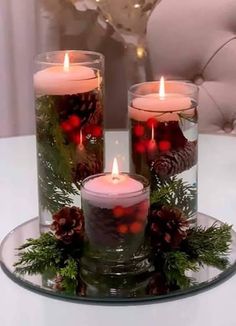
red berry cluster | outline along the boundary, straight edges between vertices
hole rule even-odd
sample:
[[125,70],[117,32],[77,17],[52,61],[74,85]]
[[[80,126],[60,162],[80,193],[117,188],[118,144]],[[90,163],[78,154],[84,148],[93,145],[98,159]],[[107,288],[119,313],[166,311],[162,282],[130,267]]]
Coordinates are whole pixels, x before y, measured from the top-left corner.
[[138,204],[129,207],[117,206],[113,208],[113,215],[116,220],[117,224],[117,229],[118,233],[125,235],[126,234],[137,234],[143,231],[145,227],[147,219],[149,207],[149,202],[150,201],[146,200]]
[[81,135],[81,119],[75,114],[71,114],[68,119],[62,122],[60,125],[63,131],[68,135],[69,139],[75,143],[76,144],[82,144],[80,143],[85,141],[85,136],[90,135],[91,137],[95,137],[97,138],[102,136],[102,128],[99,126],[95,124],[91,124],[83,128],[83,131]]
[[63,131],[68,135],[69,139],[75,143],[75,144],[79,144],[81,141],[80,129],[81,121],[80,117],[79,117],[75,114],[73,114],[69,116],[67,120],[63,121],[60,125]]
[[90,124],[84,128],[85,134],[88,135],[92,135],[90,136],[98,138],[102,136],[103,132],[102,128],[101,127],[101,126],[94,124]]
[[139,154],[161,151],[161,152],[168,151],[172,148],[171,143],[168,139],[164,133],[163,135],[162,129],[158,136],[158,140],[156,141],[154,136],[154,139],[150,138],[150,130],[148,131],[148,135],[149,139],[146,138],[145,132],[146,128],[151,129],[151,131],[154,127],[156,132],[160,131],[159,130],[159,122],[154,118],[150,118],[146,121],[145,125],[139,123],[134,126],[133,129],[133,134],[136,139],[133,146],[134,146],[134,151]]

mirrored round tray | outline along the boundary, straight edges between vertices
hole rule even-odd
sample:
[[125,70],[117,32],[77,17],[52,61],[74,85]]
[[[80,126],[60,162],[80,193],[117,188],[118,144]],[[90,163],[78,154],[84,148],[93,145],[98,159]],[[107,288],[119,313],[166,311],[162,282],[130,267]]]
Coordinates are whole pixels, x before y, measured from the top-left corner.
[[[213,267],[205,266],[201,267],[199,271],[186,275],[193,280],[190,287],[183,289],[169,289],[164,287],[159,283],[158,290],[150,291],[153,274],[143,276],[141,280],[136,280],[131,283],[124,279],[122,280],[121,285],[116,284],[114,280],[103,280],[103,284],[97,288],[93,286],[89,286],[82,283],[76,294],[66,293],[58,289],[55,285],[55,275],[45,275],[39,274],[31,276],[27,275],[21,276],[14,272],[14,264],[17,260],[16,253],[16,248],[20,247],[27,239],[40,237],[38,218],[34,218],[23,224],[17,227],[8,234],[2,242],[0,250],[0,258],[1,266],[4,271],[12,280],[25,287],[36,292],[58,298],[81,302],[112,303],[128,303],[165,300],[193,294],[216,285],[230,277],[236,270],[236,233],[232,230],[232,242],[231,251],[229,255],[230,266],[223,271],[217,269]],[[214,222],[222,226],[221,222],[212,217],[199,213],[198,216],[198,224],[207,227],[211,226]]]

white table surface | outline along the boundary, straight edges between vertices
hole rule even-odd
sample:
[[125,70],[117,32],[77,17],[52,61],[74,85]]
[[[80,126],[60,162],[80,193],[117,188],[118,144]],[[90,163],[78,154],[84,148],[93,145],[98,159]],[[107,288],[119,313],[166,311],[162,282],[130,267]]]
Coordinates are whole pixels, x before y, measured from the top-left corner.
[[[101,306],[72,303],[45,297],[31,292],[14,283],[0,269],[0,326],[60,326],[64,325],[75,326],[124,326],[129,325],[144,326],[236,326],[236,276],[208,291],[186,298],[168,302],[131,306]],[[19,224],[37,215],[36,161],[35,140],[33,136],[0,139],[0,214],[1,218],[0,241],[12,229]],[[223,136],[200,135],[199,156],[199,210],[203,212],[234,224],[236,216],[236,138]],[[116,146],[126,147],[119,142],[116,142]],[[114,152],[117,147],[113,146]]]

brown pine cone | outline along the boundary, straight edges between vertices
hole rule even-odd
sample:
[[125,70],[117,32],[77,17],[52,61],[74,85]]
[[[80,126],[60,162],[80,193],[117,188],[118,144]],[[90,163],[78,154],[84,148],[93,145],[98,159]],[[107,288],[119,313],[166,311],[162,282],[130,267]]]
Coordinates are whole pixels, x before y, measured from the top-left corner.
[[164,179],[180,173],[193,167],[197,162],[197,142],[187,142],[184,147],[174,150],[167,151],[160,155],[158,157],[152,164],[152,169],[159,178]]
[[56,238],[66,244],[70,244],[75,242],[79,242],[83,240],[84,232],[84,218],[82,210],[79,208],[74,206],[72,207],[63,207],[60,211],[53,215],[53,222],[51,226],[51,230],[55,232],[55,234]]
[[187,236],[187,231],[189,224],[185,216],[182,211],[177,208],[173,208],[163,205],[161,209],[155,209],[151,210],[149,218],[149,228],[151,239],[151,243],[154,248],[159,250],[166,251],[179,248],[181,243]]
[[80,183],[87,177],[95,174],[100,173],[103,171],[103,163],[95,153],[91,153],[86,151],[86,149],[82,150],[84,151],[79,152],[77,159],[77,161],[73,169],[73,175],[72,175],[74,183]]

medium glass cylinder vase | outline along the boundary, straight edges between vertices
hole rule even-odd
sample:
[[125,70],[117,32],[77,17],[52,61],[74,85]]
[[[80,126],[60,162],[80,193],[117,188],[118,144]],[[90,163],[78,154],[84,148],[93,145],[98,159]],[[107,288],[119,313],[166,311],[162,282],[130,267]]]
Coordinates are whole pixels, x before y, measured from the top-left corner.
[[129,115],[131,135],[132,165],[131,171],[142,175],[149,179],[151,188],[151,209],[159,210],[161,215],[163,206],[176,209],[172,215],[183,214],[189,221],[194,224],[197,217],[197,143],[198,137],[197,118],[198,88],[194,85],[190,83],[178,81],[168,81],[166,82],[162,79],[161,83],[156,81],[138,84],[131,87],[129,93]]
[[100,53],[81,51],[57,51],[39,55],[36,59],[36,71],[34,75],[34,85],[36,97],[36,128],[38,171],[40,226],[45,227],[51,224],[52,216],[65,206],[80,206],[80,186],[83,179],[95,173],[103,172],[103,152],[104,144],[103,131],[103,104],[104,92],[103,87],[104,57]]

